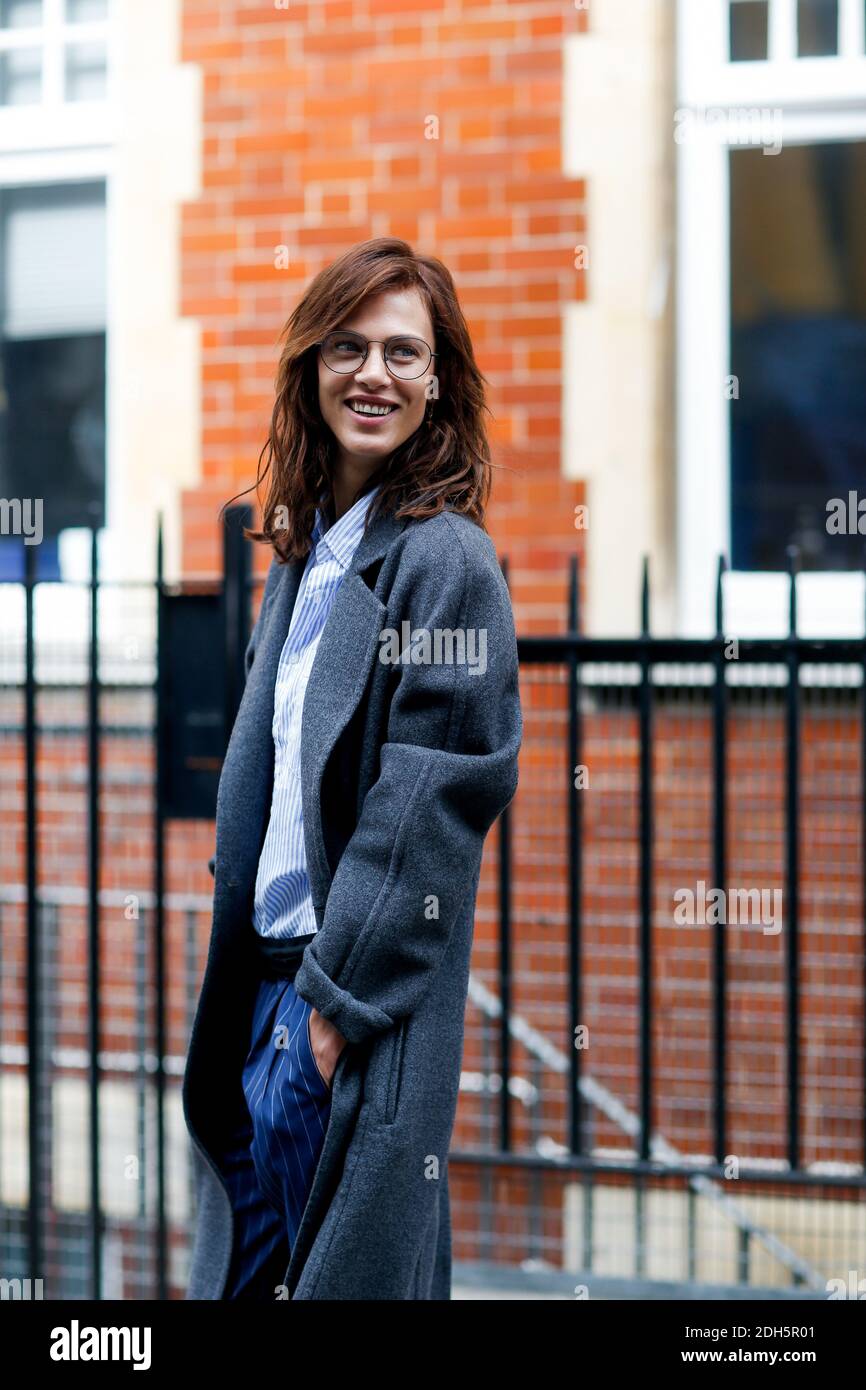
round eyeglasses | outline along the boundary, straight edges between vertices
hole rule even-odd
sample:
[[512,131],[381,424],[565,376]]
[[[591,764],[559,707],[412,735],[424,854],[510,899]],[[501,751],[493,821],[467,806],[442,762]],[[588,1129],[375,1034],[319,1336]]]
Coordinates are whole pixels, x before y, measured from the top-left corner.
[[371,344],[376,341],[382,346],[385,366],[392,376],[402,379],[412,379],[422,376],[428,369],[433,358],[437,356],[423,339],[402,335],[393,337],[386,341],[370,340],[354,332],[334,331],[326,336],[318,346],[325,365],[334,372],[349,373],[357,371],[365,361]]

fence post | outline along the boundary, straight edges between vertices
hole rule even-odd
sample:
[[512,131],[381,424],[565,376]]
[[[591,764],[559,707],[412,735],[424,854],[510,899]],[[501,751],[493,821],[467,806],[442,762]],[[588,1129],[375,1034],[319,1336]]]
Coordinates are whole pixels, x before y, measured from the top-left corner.
[[652,1088],[652,736],[652,666],[649,647],[650,625],[649,584],[649,560],[645,555],[642,572],[639,713],[640,893],[639,957],[640,961],[640,1136],[639,1159],[649,1161],[651,1146]]
[[797,546],[787,548],[789,581],[789,632],[786,644],[788,676],[787,709],[786,797],[786,909],[783,913],[787,939],[786,966],[787,1010],[788,1150],[788,1163],[793,1170],[799,1166],[799,809],[800,706],[796,577],[798,566]]
[[167,1297],[167,1262],[166,1177],[165,1166],[166,1146],[164,1061],[166,1050],[165,916],[164,911],[165,881],[165,803],[168,734],[166,718],[165,664],[160,655],[165,628],[164,532],[162,513],[158,519],[156,562],[156,625],[157,629],[155,723],[155,786],[153,831],[154,837],[154,895],[153,932],[155,1064],[154,1081],[156,1112],[156,1297],[163,1302]]
[[[716,598],[716,629],[715,682],[713,696],[713,825],[715,885],[724,890],[727,882],[727,711],[728,693],[724,644],[723,578],[726,568],[725,557],[721,554],[718,558]],[[715,1153],[718,1164],[724,1164],[726,1145],[726,923],[718,919],[714,928],[714,970],[713,974]]]
[[223,591],[223,608],[226,668],[225,731],[226,747],[230,738],[245,684],[244,656],[249,636],[249,602],[251,579],[251,549],[242,531],[252,527],[252,507],[245,505],[227,508],[223,541],[224,574]]
[[28,1175],[29,1185],[28,1236],[29,1275],[33,1279],[44,1277],[44,1241],[43,1204],[45,1184],[43,1180],[44,1162],[40,1107],[43,1092],[42,1005],[42,980],[41,929],[37,901],[37,793],[36,770],[37,746],[35,710],[35,664],[33,603],[36,580],[36,547],[24,543],[25,591],[25,671],[24,704],[26,861],[27,972],[28,1121]]
[[99,619],[98,527],[93,526],[91,532],[89,666],[88,689],[88,997],[89,1023],[89,1105],[91,1290],[94,1301],[102,1298],[102,1242],[100,1124],[99,1104],[100,1074],[99,1062],[101,982],[99,899],[100,852],[99,831],[99,724],[100,712],[99,689]]
[[[582,1005],[581,974],[582,843],[583,839],[582,807],[579,790],[575,784],[576,769],[580,762],[582,739],[580,711],[580,676],[575,645],[572,640],[568,653],[569,728],[569,829],[568,852],[569,878],[569,974],[571,1035],[569,1044],[570,1058],[569,1129],[570,1150],[575,1154],[582,1154],[584,1150],[581,1121],[581,1084],[580,1052],[576,1045],[575,1030],[581,1024]],[[578,558],[572,554],[570,561],[568,625],[572,639],[578,635],[580,626]]]

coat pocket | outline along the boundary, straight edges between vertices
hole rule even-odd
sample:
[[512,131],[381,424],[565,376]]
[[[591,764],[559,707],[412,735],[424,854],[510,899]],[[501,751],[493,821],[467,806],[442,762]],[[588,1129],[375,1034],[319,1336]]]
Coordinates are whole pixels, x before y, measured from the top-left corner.
[[330,1096],[331,1090],[331,1084],[325,1078],[319,1068],[313,1049],[310,1028],[310,1009],[305,1000],[306,1012],[305,1032],[307,1053],[312,1074],[322,1090]]
[[403,1018],[395,1028],[391,1051],[391,1057],[384,1109],[384,1123],[391,1124],[395,1121],[401,1091],[406,1034],[408,1027],[408,1018]]

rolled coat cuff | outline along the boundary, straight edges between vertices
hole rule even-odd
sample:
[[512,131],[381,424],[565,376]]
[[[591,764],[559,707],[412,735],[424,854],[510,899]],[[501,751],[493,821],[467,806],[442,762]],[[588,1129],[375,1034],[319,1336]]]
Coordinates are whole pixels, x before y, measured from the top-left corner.
[[371,1004],[362,1002],[346,991],[337,987],[321,967],[311,952],[311,942],[304,952],[300,966],[294,980],[295,991],[330,1021],[349,1043],[357,1044],[394,1026],[395,1020],[382,1010]]

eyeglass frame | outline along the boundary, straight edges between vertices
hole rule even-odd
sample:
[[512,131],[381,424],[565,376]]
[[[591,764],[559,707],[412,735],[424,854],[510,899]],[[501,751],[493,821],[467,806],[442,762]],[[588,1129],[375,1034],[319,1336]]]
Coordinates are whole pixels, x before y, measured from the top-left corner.
[[[405,381],[410,380],[420,380],[429,368],[433,360],[441,356],[430,348],[426,340],[411,334],[394,334],[387,340],[370,340],[355,330],[332,330],[326,337],[315,345],[325,366],[336,374],[345,375],[358,371],[366,362],[371,344],[383,346],[383,364],[393,379]],[[387,362],[385,350],[390,343],[402,339],[422,343],[430,354],[430,359],[420,373],[411,377],[402,377],[393,372]],[[366,341],[366,347],[361,363],[357,366],[344,371],[333,367],[325,360],[323,348],[328,339],[341,332]]]

